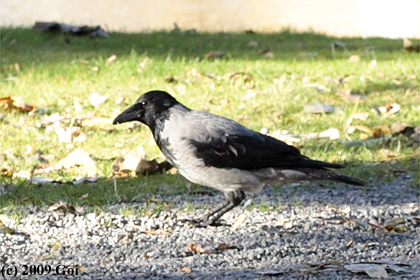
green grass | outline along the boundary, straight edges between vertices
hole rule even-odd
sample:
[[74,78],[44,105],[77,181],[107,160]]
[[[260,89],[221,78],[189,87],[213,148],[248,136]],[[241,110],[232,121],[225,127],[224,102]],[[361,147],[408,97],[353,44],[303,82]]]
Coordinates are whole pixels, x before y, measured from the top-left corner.
[[[322,131],[335,126],[340,132],[340,140],[333,141],[323,140],[302,141],[296,144],[305,155],[321,160],[347,164],[346,173],[366,180],[373,184],[394,180],[400,169],[415,178],[408,183],[415,187],[419,186],[419,149],[403,136],[394,137],[388,142],[371,147],[348,147],[339,142],[345,139],[345,123],[355,109],[355,102],[342,99],[334,94],[339,90],[349,88],[353,93],[364,95],[356,108],[356,112],[370,112],[372,107],[395,103],[402,105],[399,113],[386,117],[371,113],[366,121],[354,120],[351,125],[373,126],[401,122],[419,126],[420,71],[418,54],[402,52],[402,41],[378,38],[337,38],[311,33],[293,33],[289,31],[274,34],[204,33],[186,35],[162,32],[134,34],[112,33],[110,39],[95,39],[80,37],[70,37],[70,43],[66,43],[63,35],[44,34],[25,29],[2,28],[1,33],[1,96],[21,96],[28,103],[53,113],[68,115],[66,127],[73,116],[91,113],[96,116],[113,118],[129,104],[114,104],[118,97],[127,97],[130,105],[143,93],[152,89],[161,89],[170,92],[181,102],[194,109],[206,110],[236,120],[250,128],[259,131],[265,126],[269,133],[284,129],[298,135]],[[44,117],[41,113],[22,114],[14,110],[0,110],[0,132],[1,166],[14,171],[30,171],[37,163],[26,150],[29,144],[34,151],[55,155],[52,165],[76,148],[81,147],[93,156],[102,176],[110,175],[112,159],[121,156],[122,149],[129,151],[142,143],[149,159],[160,155],[149,130],[142,125],[132,129],[126,124],[116,126],[108,125],[80,128],[88,139],[80,143],[59,143],[56,134],[39,125]],[[104,179],[95,184],[70,185],[64,184],[36,186],[18,178],[1,177],[1,181],[10,191],[0,197],[0,212],[18,205],[49,205],[60,199],[76,205],[100,206],[108,203],[138,201],[146,201],[149,194],[176,194],[186,192],[186,181],[179,175],[162,174],[157,176],[117,179],[118,196],[115,192],[113,180]],[[304,103],[320,102],[336,106],[337,113],[315,115],[302,112]],[[90,105],[87,97],[94,92],[109,96],[107,102],[95,108]],[[224,59],[207,60],[202,56],[212,50],[224,51],[227,55]],[[44,175],[64,180],[72,178],[76,175],[62,171]],[[398,155],[394,160],[385,161],[380,149],[387,149]],[[331,91],[321,93],[310,87],[303,87],[307,83],[323,85]],[[347,43],[347,50],[338,49],[333,53],[330,44],[336,41]],[[271,47],[273,58],[266,58],[259,53],[259,49]],[[348,56],[358,54],[362,59],[355,63],[348,62]],[[359,140],[361,134],[357,132],[347,136],[352,140]],[[75,113],[74,101],[81,103],[82,111]],[[258,41],[258,48],[247,47],[250,41]],[[164,80],[169,75],[176,79],[176,83],[169,83]],[[107,58],[115,54],[118,59],[107,64]],[[192,68],[205,75],[190,76]],[[348,79],[344,84],[337,82],[344,78]],[[160,188],[163,182],[170,187]],[[377,66],[371,66],[374,59]]]

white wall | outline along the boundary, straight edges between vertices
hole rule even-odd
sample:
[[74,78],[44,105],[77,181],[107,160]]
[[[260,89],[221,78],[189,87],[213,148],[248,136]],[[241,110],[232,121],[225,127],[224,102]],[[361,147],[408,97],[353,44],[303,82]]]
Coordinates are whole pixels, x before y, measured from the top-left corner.
[[303,31],[312,30],[338,36],[366,36],[397,37],[420,37],[420,0],[404,0],[394,1],[372,0],[239,0],[84,0],[0,0],[0,26],[31,26],[37,21],[56,21],[69,24],[86,25],[100,25],[108,30],[133,32],[168,29],[172,29],[174,21],[183,29],[195,28],[199,31],[242,31],[246,29],[251,29],[255,31],[278,31],[285,27],[290,27],[295,30]]

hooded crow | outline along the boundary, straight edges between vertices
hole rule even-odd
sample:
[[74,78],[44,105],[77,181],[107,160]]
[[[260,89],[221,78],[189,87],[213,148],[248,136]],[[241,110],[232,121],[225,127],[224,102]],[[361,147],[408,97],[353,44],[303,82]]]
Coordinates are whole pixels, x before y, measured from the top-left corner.
[[225,194],[226,200],[221,206],[214,209],[198,220],[193,221],[198,226],[216,225],[216,221],[228,211],[237,206],[246,198],[245,193],[257,193],[267,184],[285,182],[323,180],[329,180],[356,185],[364,185],[362,181],[335,172],[329,169],[343,168],[342,165],[313,160],[301,154],[298,149],[272,137],[250,130],[232,120],[206,112],[192,110],[181,104],[176,99],[166,92],[156,90],[145,93],[135,103],[114,119],[113,124],[117,124],[132,121],[139,121],[147,125],[151,130],[158,146],[169,162],[178,169],[179,173],[191,182],[218,190]]

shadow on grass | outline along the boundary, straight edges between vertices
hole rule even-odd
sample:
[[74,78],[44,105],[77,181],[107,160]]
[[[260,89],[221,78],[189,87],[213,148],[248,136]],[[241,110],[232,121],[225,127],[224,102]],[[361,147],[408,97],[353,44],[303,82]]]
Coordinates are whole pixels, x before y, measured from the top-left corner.
[[[65,60],[82,59],[88,59],[101,57],[105,59],[114,54],[120,57],[129,56],[133,51],[139,54],[146,54],[150,57],[158,59],[202,59],[205,54],[213,50],[223,51],[226,55],[226,59],[252,60],[265,59],[263,52],[272,51],[274,60],[312,60],[342,58],[347,58],[352,54],[358,54],[369,59],[379,57],[384,60],[394,58],[393,53],[402,51],[402,41],[394,39],[372,38],[365,39],[359,38],[340,38],[312,33],[294,33],[288,30],[278,33],[258,33],[254,34],[240,33],[194,33],[190,34],[170,32],[136,33],[111,33],[109,39],[80,37],[70,37],[60,34],[39,33],[30,29],[13,28],[1,28],[1,57],[12,63],[26,62],[28,57],[36,53],[35,63],[52,63]],[[338,41],[345,43],[345,48],[339,47],[332,51],[332,44]]]
[[[44,206],[53,204],[60,200],[64,201],[74,206],[99,207],[121,203],[126,203],[141,206],[145,210],[140,215],[147,214],[149,206],[151,211],[158,211],[163,207],[169,209],[174,206],[166,203],[171,201],[170,197],[181,195],[185,196],[186,200],[193,200],[204,195],[217,195],[222,193],[206,187],[191,184],[179,174],[174,175],[162,173],[157,175],[121,178],[114,179],[110,178],[101,179],[96,183],[83,183],[75,186],[70,183],[38,185],[25,181],[17,182],[17,180],[9,181],[2,178],[2,195],[0,195],[0,212],[11,210],[17,206],[26,207],[30,205]],[[367,193],[372,187],[380,189],[380,185],[392,183],[397,180],[402,180],[404,186],[419,191],[419,161],[418,156],[401,160],[395,160],[387,162],[364,163],[358,162],[347,162],[343,164],[347,167],[337,172],[364,180],[368,184],[364,187],[358,187],[327,181],[304,183],[297,188],[316,190],[318,188],[346,188],[350,191],[364,189]],[[279,186],[272,186],[274,192],[281,196],[283,187]],[[211,204],[204,207],[212,208]],[[261,194],[263,200],[264,194]]]

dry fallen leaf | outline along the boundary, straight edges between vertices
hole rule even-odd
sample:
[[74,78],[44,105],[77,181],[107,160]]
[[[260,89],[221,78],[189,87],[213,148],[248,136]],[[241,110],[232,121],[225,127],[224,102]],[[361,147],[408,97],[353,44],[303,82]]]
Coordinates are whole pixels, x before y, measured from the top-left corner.
[[53,127],[58,137],[58,141],[61,142],[68,143],[72,142],[73,137],[76,137],[80,135],[81,131],[80,127],[75,127],[65,128],[61,127],[60,123],[58,122],[53,125]]
[[384,160],[389,161],[394,159],[401,155],[397,152],[392,151],[388,149],[380,149],[379,151],[379,155],[382,160]]
[[342,89],[336,92],[335,95],[340,96],[342,99],[352,101],[356,101],[359,99],[365,99],[366,97],[367,96],[356,94],[351,94],[352,90],[353,89],[346,88],[344,89]]
[[352,114],[352,118],[355,119],[361,120],[364,121],[369,117],[369,113],[365,112],[359,112],[361,113],[356,113]]
[[135,171],[137,167],[141,160],[141,159],[145,158],[145,153],[144,149],[142,145],[138,145],[135,149],[127,153],[124,157],[124,161],[122,165],[123,170],[126,170]]
[[197,245],[193,243],[188,245],[187,244],[187,248],[193,252],[199,253],[202,254],[212,254],[213,252],[209,250],[207,250],[198,245]]
[[6,96],[8,97],[4,97],[0,98],[0,108],[7,109],[16,109],[21,112],[29,112],[33,110],[34,108],[34,106],[27,104],[23,101],[22,97],[16,97]]
[[47,212],[58,211],[62,211],[65,213],[76,213],[76,212],[75,208],[71,205],[62,200],[59,200],[59,201],[49,207],[48,206]]
[[62,168],[66,169],[73,168],[76,173],[82,174],[87,176],[92,177],[97,173],[97,169],[95,164],[93,160],[89,155],[89,154],[82,149],[78,148],[72,152],[66,157],[60,160],[54,167],[59,169]]
[[2,167],[0,171],[0,177],[13,177],[14,173],[15,172],[11,169],[7,167]]
[[374,107],[371,111],[376,113],[379,115],[381,115],[384,114],[386,118],[387,117],[398,112],[401,108],[401,107],[399,104],[395,103],[390,103],[380,107]]
[[119,96],[115,101],[115,103],[116,105],[121,104],[128,104],[129,100],[127,97],[123,96]]
[[401,217],[397,217],[391,220],[386,221],[384,225],[384,228],[390,231],[395,230],[395,228],[399,225],[404,224],[405,220]]
[[[112,119],[111,118],[99,117],[90,117],[86,118],[78,118],[81,119],[82,120],[81,123],[82,126],[92,127],[93,126],[104,125],[108,125],[112,123]],[[79,117],[75,117],[77,118]]]
[[237,230],[241,224],[245,221],[246,217],[246,214],[242,213],[243,214],[240,214],[235,222],[231,227],[231,231],[233,232]]
[[391,136],[391,130],[389,126],[385,124],[386,125],[379,125],[372,127],[373,132],[373,136],[374,138],[378,138],[386,136]]
[[285,220],[283,219],[278,219],[275,224],[275,226],[279,227],[283,227],[284,223],[285,225]]
[[159,163],[154,159],[149,161],[142,158],[135,169],[135,173],[137,174],[144,175],[150,175],[161,172],[163,170],[169,170],[173,167],[172,166],[169,162],[165,161]]
[[181,272],[182,271],[186,273],[191,273],[192,272],[191,268],[185,266],[181,268]]
[[377,63],[377,61],[376,60],[372,60],[369,65],[370,66],[368,67],[372,69],[376,67]]
[[3,225],[10,224],[12,221],[12,219],[8,217],[8,216],[4,214],[0,214],[0,226],[5,226]]
[[252,90],[247,90],[245,96],[244,94],[244,99],[247,100],[248,100],[252,99],[256,97],[258,93],[256,91]]
[[198,77],[196,76],[201,76],[201,74],[196,68],[192,68],[187,71],[187,76]]
[[96,107],[105,102],[108,98],[107,96],[102,96],[98,93],[97,92],[93,92],[88,98],[92,106]]
[[267,48],[263,48],[259,50],[260,55],[261,54],[265,54],[271,52],[271,48],[269,47],[265,47]]
[[114,54],[112,55],[108,58],[107,57],[106,63],[110,63],[116,60],[117,58],[118,57]]
[[339,130],[335,128],[330,128],[326,130],[318,133],[311,133],[305,136],[305,138],[309,139],[318,138],[327,138],[331,140],[334,140],[339,139],[340,135]]
[[283,228],[285,229],[289,229],[293,228],[293,224],[291,220],[290,222],[288,222],[284,223]]
[[348,58],[348,62],[353,63],[357,62],[361,60],[361,57],[358,55],[352,55]]
[[5,226],[0,226],[0,233],[7,234],[14,234],[15,232],[15,230],[9,227]]

